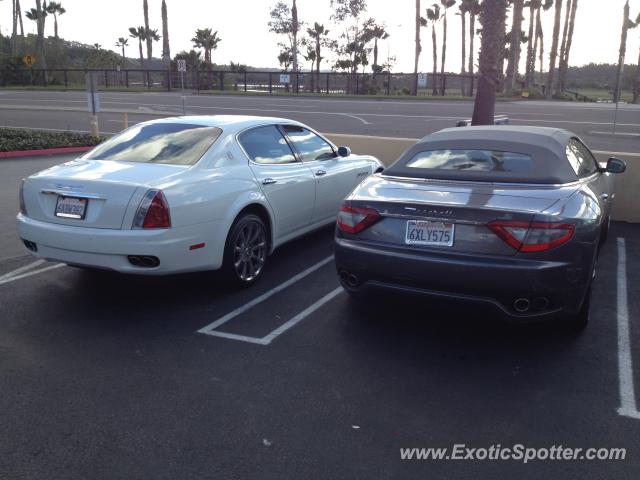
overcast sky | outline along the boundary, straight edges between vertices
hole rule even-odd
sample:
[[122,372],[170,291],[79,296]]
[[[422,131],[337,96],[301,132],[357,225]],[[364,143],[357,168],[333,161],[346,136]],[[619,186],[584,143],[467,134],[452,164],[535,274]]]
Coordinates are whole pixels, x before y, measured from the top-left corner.
[[[172,56],[179,51],[192,49],[191,39],[196,28],[209,27],[217,31],[222,40],[213,55],[214,63],[238,62],[257,67],[277,67],[278,36],[268,31],[269,10],[276,0],[167,0],[169,16],[169,33]],[[59,18],[59,29],[61,37],[89,44],[100,43],[102,47],[118,51],[114,44],[118,36],[128,36],[128,27],[143,24],[142,0],[112,0],[105,2],[94,0],[60,0],[68,12]],[[570,64],[577,65],[588,63],[616,63],[624,0],[579,0]],[[397,58],[395,71],[413,71],[415,0],[368,0],[368,15],[386,24],[391,37],[381,43],[380,54],[385,59],[388,52]],[[343,28],[330,21],[330,0],[298,0],[299,18],[312,25],[315,20],[324,23],[334,36]],[[456,6],[449,12],[446,69],[450,71],[460,71],[461,25]],[[422,29],[423,51],[420,62],[420,71],[430,71],[432,67],[430,30]],[[630,30],[626,63],[637,63],[640,31]],[[9,33],[11,18],[11,1],[0,1],[0,29],[5,36]],[[160,0],[149,0],[151,26],[161,31]],[[545,46],[547,53],[551,43],[554,11],[544,12]],[[630,0],[631,15],[634,19],[640,10],[640,0]],[[127,56],[137,57],[137,45],[135,39],[130,39]],[[23,12],[36,5],[34,0],[21,0]],[[27,31],[35,33],[35,22],[24,19]],[[47,35],[53,35],[53,19],[47,17]],[[159,57],[162,43],[155,43],[154,54]],[[435,0],[423,0],[423,11]],[[438,44],[441,40],[441,24],[438,28]]]

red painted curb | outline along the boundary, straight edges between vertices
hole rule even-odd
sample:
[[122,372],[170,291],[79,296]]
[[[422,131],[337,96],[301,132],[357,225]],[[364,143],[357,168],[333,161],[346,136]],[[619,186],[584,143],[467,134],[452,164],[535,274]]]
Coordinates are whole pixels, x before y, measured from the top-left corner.
[[58,154],[63,154],[78,153],[85,152],[94,148],[93,146],[85,146],[83,147],[66,147],[46,149],[32,150],[13,151],[5,152],[0,152],[0,158],[15,158],[33,156],[53,155]]

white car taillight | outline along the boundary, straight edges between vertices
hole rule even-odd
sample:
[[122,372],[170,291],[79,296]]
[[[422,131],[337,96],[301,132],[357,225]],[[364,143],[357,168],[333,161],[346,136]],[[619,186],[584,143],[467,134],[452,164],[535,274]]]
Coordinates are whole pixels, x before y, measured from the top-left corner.
[[353,234],[359,233],[374,224],[381,218],[379,213],[375,210],[370,208],[353,207],[344,205],[340,208],[337,219],[337,226],[346,233]]
[[20,213],[26,216],[27,214],[25,202],[24,197],[24,188],[25,180],[23,179],[20,186],[19,193],[19,203]]
[[132,227],[135,229],[147,229],[170,228],[171,224],[169,206],[165,196],[160,190],[149,190],[145,195],[141,202],[135,215]]
[[545,251],[559,246],[569,241],[572,237],[574,233],[574,225],[566,223],[534,222],[506,221],[492,221],[487,226],[498,236],[508,244],[518,251],[527,253]]

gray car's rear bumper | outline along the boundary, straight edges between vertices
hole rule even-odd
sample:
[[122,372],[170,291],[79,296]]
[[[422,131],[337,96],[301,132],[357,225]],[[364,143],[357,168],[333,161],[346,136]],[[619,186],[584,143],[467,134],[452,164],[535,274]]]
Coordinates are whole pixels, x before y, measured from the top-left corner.
[[[524,321],[575,313],[579,310],[586,293],[590,276],[581,266],[559,261],[542,261],[512,257],[500,257],[456,254],[410,253],[389,247],[354,241],[343,238],[336,238],[335,253],[336,265],[343,284],[348,290],[358,290],[379,287],[423,294],[491,304],[510,319]],[[514,309],[514,300],[525,297],[531,301],[541,298],[548,299],[548,307],[519,312]],[[349,275],[354,275],[358,281],[349,285],[347,281]]]

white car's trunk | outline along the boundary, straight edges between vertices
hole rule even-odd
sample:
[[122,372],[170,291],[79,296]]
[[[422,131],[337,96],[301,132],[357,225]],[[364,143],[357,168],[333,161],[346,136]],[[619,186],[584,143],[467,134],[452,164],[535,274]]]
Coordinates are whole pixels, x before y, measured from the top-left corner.
[[[122,225],[130,202],[138,188],[146,189],[184,171],[186,167],[173,165],[141,163],[140,164],[109,161],[96,161],[76,160],[44,171],[27,179],[24,188],[24,197],[28,216],[33,219],[53,223],[83,227],[117,229],[130,228],[130,225]],[[72,218],[56,215],[56,206],[63,197],[84,199],[85,207],[84,218]]]

